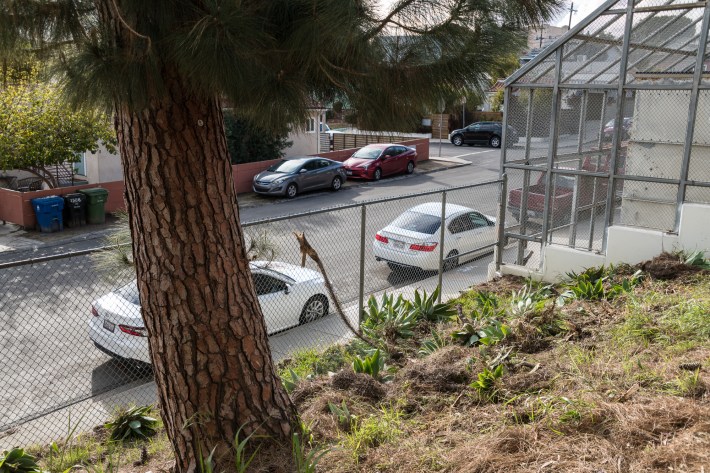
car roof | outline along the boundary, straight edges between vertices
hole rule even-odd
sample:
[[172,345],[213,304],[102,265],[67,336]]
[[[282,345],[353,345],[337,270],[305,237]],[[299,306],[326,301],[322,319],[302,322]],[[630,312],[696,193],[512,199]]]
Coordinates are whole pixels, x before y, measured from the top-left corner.
[[[411,208],[407,211],[415,212],[440,217],[441,215],[441,202],[429,202],[427,203],[421,204]],[[446,203],[446,218],[459,213],[466,212],[477,211],[471,208],[455,204]]]
[[314,159],[328,159],[318,156],[293,156],[289,157],[283,158],[283,160],[288,161],[306,161]]

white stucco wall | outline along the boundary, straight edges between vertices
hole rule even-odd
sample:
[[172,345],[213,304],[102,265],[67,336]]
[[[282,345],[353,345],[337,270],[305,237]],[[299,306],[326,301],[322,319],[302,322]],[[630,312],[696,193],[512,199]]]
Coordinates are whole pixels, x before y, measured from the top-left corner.
[[123,180],[123,175],[121,161],[119,155],[108,152],[102,145],[96,153],[86,152],[85,157],[86,175],[88,182],[92,184],[97,183]]
[[648,260],[664,252],[683,250],[690,253],[700,249],[710,257],[710,205],[685,203],[682,207],[680,225],[678,234],[663,231],[622,226],[613,226],[608,229],[608,238],[606,255],[555,245],[545,246],[543,256],[543,269],[540,271],[515,265],[505,265],[501,267],[501,274],[528,276],[550,282],[557,282],[564,273],[597,266],[622,263],[635,264]]
[[319,149],[319,135],[320,123],[325,123],[325,111],[321,110],[311,110],[308,117],[313,120],[315,128],[313,131],[306,131],[302,130],[292,131],[288,136],[288,140],[292,141],[292,145],[284,150],[284,157],[311,155],[324,151]]

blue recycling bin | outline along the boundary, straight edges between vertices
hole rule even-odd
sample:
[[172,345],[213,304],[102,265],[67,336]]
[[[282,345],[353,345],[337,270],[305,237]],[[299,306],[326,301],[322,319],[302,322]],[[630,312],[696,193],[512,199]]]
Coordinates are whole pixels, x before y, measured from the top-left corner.
[[63,229],[63,219],[62,215],[64,206],[64,201],[62,197],[56,196],[47,196],[49,197],[36,198],[32,199],[31,203],[35,212],[38,227],[40,231],[48,233],[62,231]]

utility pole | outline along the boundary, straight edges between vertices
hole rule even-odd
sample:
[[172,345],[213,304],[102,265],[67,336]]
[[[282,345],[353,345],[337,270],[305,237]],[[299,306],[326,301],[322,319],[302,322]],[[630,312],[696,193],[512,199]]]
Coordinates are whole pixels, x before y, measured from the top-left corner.
[[574,3],[572,2],[569,9],[570,13],[568,26],[568,30],[571,29],[571,24],[573,13],[575,13],[579,10],[574,9]]
[[536,37],[535,39],[539,40],[539,49],[542,49],[542,47],[544,36],[544,28],[539,31],[541,31],[540,36]]

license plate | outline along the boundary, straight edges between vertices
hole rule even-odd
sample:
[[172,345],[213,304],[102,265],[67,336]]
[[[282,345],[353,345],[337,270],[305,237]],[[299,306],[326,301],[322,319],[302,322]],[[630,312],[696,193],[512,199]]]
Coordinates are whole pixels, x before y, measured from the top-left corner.
[[346,175],[351,175],[354,173],[350,170],[346,170]]
[[403,249],[405,245],[404,242],[393,240],[394,247],[397,249]]
[[103,328],[113,333],[115,329],[115,324],[106,320],[104,320],[103,323]]

